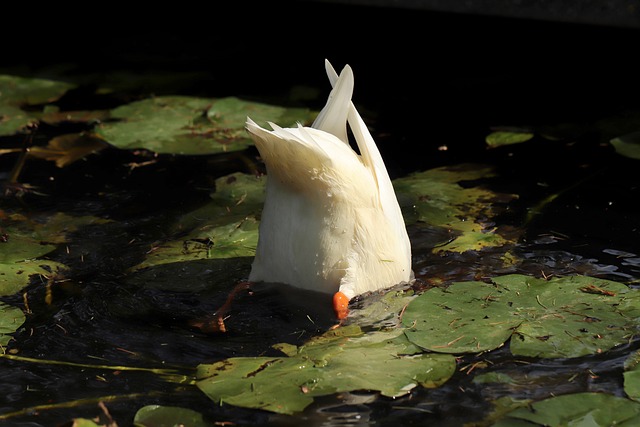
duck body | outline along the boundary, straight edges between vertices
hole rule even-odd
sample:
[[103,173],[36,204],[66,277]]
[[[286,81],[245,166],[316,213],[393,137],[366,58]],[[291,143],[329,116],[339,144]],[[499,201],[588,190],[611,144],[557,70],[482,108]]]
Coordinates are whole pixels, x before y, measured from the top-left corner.
[[[338,318],[346,318],[348,301],[358,295],[412,280],[410,242],[393,187],[379,152],[368,130],[351,101],[354,81],[351,68],[346,65],[339,77],[327,60],[325,68],[334,88],[325,106],[311,127],[282,128],[270,122],[271,130],[264,129],[248,118],[246,126],[265,164],[267,173],[266,195],[260,223],[258,245],[249,278],[251,282],[266,282],[285,283],[296,287],[335,294],[334,304]],[[351,149],[347,135],[347,123],[355,138],[360,154]]]

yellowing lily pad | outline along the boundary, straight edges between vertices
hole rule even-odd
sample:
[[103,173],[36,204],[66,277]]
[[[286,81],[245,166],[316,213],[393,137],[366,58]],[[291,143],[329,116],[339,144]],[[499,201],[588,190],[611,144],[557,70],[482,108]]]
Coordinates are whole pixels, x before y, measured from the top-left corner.
[[510,339],[510,350],[515,355],[535,357],[574,357],[600,353],[627,342],[636,332],[640,315],[640,292],[620,283],[583,276],[578,276],[545,280],[519,275],[509,275],[493,278],[491,283],[471,281],[455,283],[445,289],[435,288],[425,292],[410,303],[403,315],[403,324],[408,328],[405,332],[410,341],[428,350],[447,353],[476,353],[500,347]]
[[364,334],[356,327],[345,327],[328,333],[299,348],[295,354],[289,348],[289,357],[230,358],[213,364],[199,366],[197,386],[210,398],[216,402],[286,414],[292,414],[300,411],[313,402],[313,398],[346,391],[363,390],[379,391],[384,396],[395,397],[404,395],[417,386],[436,387],[446,382],[455,371],[455,358],[449,355],[420,353],[420,349],[407,341],[399,329],[383,332]]
[[434,249],[435,252],[463,252],[469,250],[479,250],[485,247],[501,246],[509,242],[492,228],[481,222],[481,218],[490,218],[494,216],[494,204],[516,199],[516,195],[498,194],[479,186],[463,187],[459,183],[495,176],[491,168],[466,165],[455,167],[441,167],[414,174],[394,181],[394,186],[402,201],[405,220],[408,224],[421,223],[446,228],[454,232],[455,236],[452,240]]
[[293,125],[297,122],[305,123],[311,120],[313,115],[308,109],[288,108],[246,101],[233,97],[217,99],[180,96],[166,96],[147,99],[122,106],[111,111],[111,117],[120,121],[106,122],[97,127],[96,132],[107,142],[121,149],[145,149],[158,153],[198,155],[242,150],[253,144],[244,129],[247,116],[262,122],[267,119],[286,125]]
[[68,134],[62,135],[52,138],[46,146],[33,146],[29,151],[30,156],[56,162],[54,163],[59,167],[64,167],[91,154],[101,150],[107,146],[102,139],[96,137],[90,134],[82,133]]

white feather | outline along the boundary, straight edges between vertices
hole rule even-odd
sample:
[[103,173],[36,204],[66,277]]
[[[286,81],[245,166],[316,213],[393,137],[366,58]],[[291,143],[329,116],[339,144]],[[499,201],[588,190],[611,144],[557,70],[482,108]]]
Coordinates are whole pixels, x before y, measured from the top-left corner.
[[[370,291],[386,288],[412,279],[410,243],[400,208],[385,165],[372,137],[352,102],[354,81],[352,69],[347,64],[339,76],[327,60],[324,66],[333,88],[326,104],[311,127],[282,128],[270,123],[273,130],[264,129],[248,118],[246,126],[266,166],[267,174],[266,196],[259,229],[259,242],[248,280],[285,283],[297,287],[329,293],[341,292],[349,298]],[[347,122],[350,127],[360,151],[360,156],[350,147],[347,136]]]

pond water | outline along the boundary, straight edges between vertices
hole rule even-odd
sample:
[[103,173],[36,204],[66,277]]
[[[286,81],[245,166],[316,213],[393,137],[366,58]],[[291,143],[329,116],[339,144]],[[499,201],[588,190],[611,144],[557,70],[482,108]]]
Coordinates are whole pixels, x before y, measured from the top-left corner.
[[[5,69],[25,75],[74,76],[101,73],[103,81],[116,81],[116,73],[126,72],[129,90],[98,96],[88,89],[67,95],[58,103],[62,110],[106,109],[139,97],[167,93],[277,101],[289,98],[290,87],[302,85],[316,89],[321,96],[297,99],[310,108],[320,107],[327,89],[323,67],[325,56],[338,67],[349,62],[356,76],[355,102],[370,125],[393,179],[437,167],[464,164],[492,165],[497,173],[479,181],[498,194],[518,194],[518,199],[505,200],[494,217],[486,219],[506,235],[519,236],[511,251],[523,262],[510,266],[503,263],[504,248],[444,254],[432,252],[445,236],[437,227],[409,227],[416,276],[421,284],[446,283],[517,273],[543,277],[581,274],[621,282],[635,288],[640,280],[640,214],[635,206],[640,194],[638,161],[617,154],[598,122],[611,117],[632,117],[640,98],[640,86],[627,63],[637,31],[380,9],[369,10],[365,32],[350,25],[362,18],[360,8],[309,2],[286,3],[256,12],[273,19],[240,18],[221,23],[190,15],[191,29],[177,34],[128,17],[136,27],[108,37],[99,24],[91,41],[77,35],[90,27],[85,21],[74,28],[65,20],[56,49],[29,52],[20,44],[0,64]],[[271,345],[282,342],[301,344],[331,328],[333,320],[316,295],[264,285],[237,295],[225,334],[206,334],[189,326],[189,321],[212,312],[223,303],[234,284],[247,277],[252,257],[184,263],[132,274],[128,270],[171,233],[167,226],[177,217],[207,203],[216,178],[238,171],[251,173],[262,168],[254,147],[241,152],[207,156],[171,156],[108,148],[62,169],[42,160],[28,160],[18,180],[38,191],[7,192],[1,200],[0,213],[18,212],[27,216],[63,212],[76,216],[87,215],[112,220],[82,227],[47,257],[70,267],[70,272],[50,286],[38,281],[1,300],[29,313],[6,350],[9,357],[0,358],[0,416],[6,426],[70,426],[73,419],[105,416],[101,401],[118,426],[131,425],[135,413],[146,404],[190,408],[202,414],[211,425],[310,425],[339,426],[398,425],[481,426],[497,398],[532,399],[594,390],[624,397],[622,375],[625,358],[640,347],[637,338],[602,354],[568,359],[513,358],[507,346],[484,354],[460,356],[454,376],[445,385],[433,389],[417,388],[404,397],[389,399],[365,390],[319,398],[301,414],[291,416],[215,404],[189,382],[197,365],[233,357],[275,355]],[[488,149],[484,138],[497,126],[534,128],[537,137],[527,143]],[[83,125],[39,125],[34,144],[44,143],[52,136],[83,129]],[[509,374],[517,384],[484,384],[473,382],[477,371]],[[0,178],[7,180],[18,156],[1,155]],[[158,86],[153,78],[168,73],[195,73]],[[23,136],[0,138],[0,148],[21,143]],[[325,34],[344,28],[344,41]],[[177,290],[175,278],[188,285],[189,292]],[[238,33],[250,31],[252,42],[247,45]],[[63,50],[61,40],[74,41]],[[298,18],[315,15],[313,22]]]

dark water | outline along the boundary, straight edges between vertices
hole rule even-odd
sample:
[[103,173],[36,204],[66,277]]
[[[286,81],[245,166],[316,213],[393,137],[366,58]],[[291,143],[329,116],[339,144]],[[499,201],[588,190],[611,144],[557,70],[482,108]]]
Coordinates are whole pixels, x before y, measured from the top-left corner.
[[[60,20],[48,43],[34,48],[16,41],[0,64],[25,74],[102,73],[106,81],[119,69],[143,77],[130,99],[149,93],[153,85],[144,79],[164,71],[199,72],[198,76],[179,85],[180,93],[208,96],[244,96],[255,99],[286,99],[291,85],[302,84],[327,91],[322,61],[328,57],[337,68],[348,62],[356,73],[356,98],[394,178],[433,167],[470,162],[493,164],[499,175],[483,182],[494,191],[520,195],[491,220],[504,231],[523,232],[514,252],[525,261],[516,267],[502,266],[503,249],[444,256],[432,255],[431,248],[442,239],[441,230],[411,230],[416,276],[426,282],[434,278],[452,281],[516,272],[537,275],[586,274],[636,285],[640,279],[640,215],[634,207],[640,195],[637,162],[617,155],[594,124],[605,117],[638,108],[639,83],[628,64],[639,33],[628,30],[482,18],[401,10],[371,9],[365,19],[358,8],[293,1],[248,15],[243,9],[206,18],[187,11],[152,19],[126,14],[99,22]],[[571,392],[602,391],[622,396],[622,362],[639,344],[635,341],[605,354],[568,360],[514,360],[506,349],[460,360],[456,375],[438,390],[417,389],[405,398],[389,399],[363,392],[320,398],[301,415],[290,417],[214,404],[187,381],[196,365],[228,357],[272,354],[271,345],[278,342],[301,343],[331,326],[330,318],[303,293],[289,292],[294,300],[283,299],[283,291],[265,286],[237,297],[227,335],[208,335],[189,327],[189,320],[217,309],[233,284],[247,276],[251,259],[238,259],[230,266],[207,262],[168,266],[151,274],[126,274],[126,269],[138,263],[147,249],[167,236],[168,221],[205,203],[216,177],[256,164],[255,151],[250,149],[241,155],[177,158],[162,155],[156,164],[132,171],[126,164],[141,159],[132,153],[109,149],[62,170],[40,160],[28,163],[20,179],[47,194],[3,198],[0,208],[33,213],[59,211],[108,217],[115,222],[83,228],[50,257],[70,266],[72,273],[53,288],[53,304],[44,304],[46,290],[41,282],[25,288],[31,313],[10,347],[23,357],[96,365],[79,367],[0,359],[0,415],[27,410],[7,418],[6,426],[56,426],[99,415],[98,401],[104,401],[118,426],[131,425],[134,413],[147,403],[196,409],[212,422],[242,425],[428,425],[453,426],[482,421],[496,397],[539,399]],[[572,122],[572,137],[487,151],[483,139],[493,125],[554,127]],[[477,370],[505,372],[519,379],[517,387],[474,384],[468,367],[480,361]],[[61,100],[63,108],[110,108],[123,100],[107,96],[95,98],[79,93]],[[143,371],[111,370],[100,365],[171,369],[171,378]],[[549,194],[561,194],[528,221],[527,213]],[[176,270],[195,292],[177,291],[171,282]],[[36,137],[42,140],[70,129],[42,127]],[[16,158],[0,155],[0,174],[10,170]],[[38,18],[29,21],[37,34],[50,34]],[[24,308],[23,294],[2,300]],[[175,22],[190,22],[188,30],[173,30]],[[71,401],[70,407],[46,407]]]

